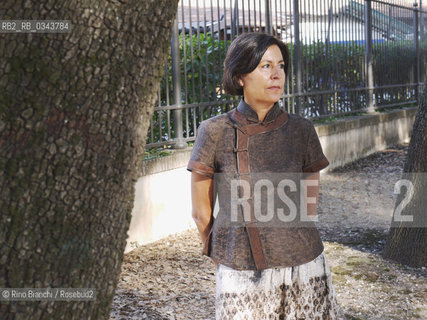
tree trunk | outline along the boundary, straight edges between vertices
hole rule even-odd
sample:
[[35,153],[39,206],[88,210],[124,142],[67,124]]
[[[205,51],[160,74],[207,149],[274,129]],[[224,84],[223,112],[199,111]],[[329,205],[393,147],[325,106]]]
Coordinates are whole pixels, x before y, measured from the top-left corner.
[[[412,182],[414,192],[412,197],[401,213],[402,217],[413,217],[413,222],[397,222],[394,215],[384,252],[384,257],[391,259],[410,266],[417,267],[427,266],[427,161],[427,91],[420,102],[414,125],[404,170],[403,178]],[[396,204],[398,205],[407,195],[402,193],[398,197]]]
[[176,13],[178,0],[112,0],[108,1],[70,0],[27,1],[5,0],[1,5],[0,13],[2,20],[22,19],[31,20],[71,20],[71,33],[0,34],[0,279],[0,288],[96,288],[96,301],[51,302],[0,302],[0,319],[108,319],[111,305],[120,271],[134,199],[134,185],[139,173],[147,129],[156,99],[160,79],[170,43],[171,25]]

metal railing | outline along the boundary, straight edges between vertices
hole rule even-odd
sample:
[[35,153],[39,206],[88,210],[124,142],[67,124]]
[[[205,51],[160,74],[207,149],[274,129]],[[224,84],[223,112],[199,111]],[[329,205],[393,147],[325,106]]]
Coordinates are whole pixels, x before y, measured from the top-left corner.
[[389,1],[369,0],[326,0],[320,1],[300,0],[181,0],[172,35],[170,56],[165,66],[165,70],[147,137],[147,148],[171,145],[175,148],[182,148],[195,139],[200,122],[215,115],[226,112],[234,107],[241,98],[224,95],[221,83],[223,63],[228,46],[237,35],[247,31],[264,32],[277,36],[289,45],[291,56],[291,63],[284,94],[279,104],[286,110],[313,119],[358,112],[373,112],[379,108],[403,106],[417,102],[420,88],[426,84],[427,39],[424,35],[424,18],[427,12],[423,11],[421,0],[414,3],[402,0]]

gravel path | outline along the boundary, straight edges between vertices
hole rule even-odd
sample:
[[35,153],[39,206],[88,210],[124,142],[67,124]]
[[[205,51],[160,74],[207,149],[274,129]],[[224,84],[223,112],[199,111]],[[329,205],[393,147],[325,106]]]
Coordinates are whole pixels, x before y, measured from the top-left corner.
[[[395,183],[399,180],[407,150],[407,145],[393,147],[321,176],[321,185],[317,225],[325,245],[325,250],[332,273],[338,302],[346,319],[355,320],[427,319],[427,270],[423,268],[411,268],[386,260],[381,257],[396,197],[393,193]],[[112,307],[110,319],[124,319],[179,320],[214,319],[215,268],[208,258],[200,255],[201,245],[196,229],[192,229],[137,248],[125,255],[120,279]]]

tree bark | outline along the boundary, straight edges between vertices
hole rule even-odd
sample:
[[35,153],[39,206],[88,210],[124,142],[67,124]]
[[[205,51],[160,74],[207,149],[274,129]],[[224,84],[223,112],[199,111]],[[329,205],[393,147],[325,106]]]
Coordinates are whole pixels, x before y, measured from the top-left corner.
[[[420,102],[413,128],[407,159],[404,168],[403,178],[411,181],[414,189],[413,196],[402,211],[401,216],[413,217],[413,222],[394,222],[395,219],[393,219],[384,252],[384,257],[414,267],[418,267],[427,266],[427,180],[427,92],[425,92]],[[398,197],[396,205],[400,204],[402,200],[406,195],[402,193]]]
[[23,19],[28,20],[71,20],[71,33],[0,34],[0,288],[96,288],[96,301],[33,302],[0,302],[0,319],[108,319],[110,309],[121,267],[134,198],[134,185],[139,173],[146,135],[170,42],[171,26],[176,13],[178,0],[70,0],[26,1],[4,0],[0,9],[1,20]]

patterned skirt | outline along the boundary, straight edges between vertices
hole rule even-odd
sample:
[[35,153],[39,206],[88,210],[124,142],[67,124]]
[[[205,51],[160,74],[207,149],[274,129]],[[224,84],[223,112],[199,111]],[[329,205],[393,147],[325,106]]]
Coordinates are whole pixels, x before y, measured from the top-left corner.
[[277,268],[271,268],[259,271],[245,270],[236,270],[220,264],[217,266],[216,279],[216,320],[262,320],[266,319],[295,320],[305,319],[310,320],[338,320],[338,308],[332,283],[330,270],[323,252],[318,257],[307,263],[295,267]]

